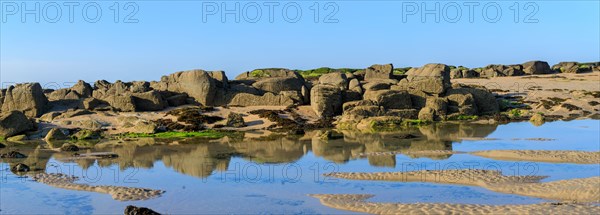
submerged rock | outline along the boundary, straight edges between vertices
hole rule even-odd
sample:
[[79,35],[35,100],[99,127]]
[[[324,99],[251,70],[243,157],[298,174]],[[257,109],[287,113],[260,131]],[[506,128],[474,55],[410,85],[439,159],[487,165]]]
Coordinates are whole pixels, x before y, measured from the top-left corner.
[[22,158],[27,158],[27,156],[19,152],[15,151],[11,151],[7,153],[5,153],[0,155],[0,158],[15,158],[19,159]]
[[129,205],[125,208],[124,215],[160,215],[160,213],[156,212],[151,209],[143,207],[138,207],[131,205]]
[[15,166],[11,167],[11,171],[14,172],[29,172],[31,170],[30,167],[25,164],[21,163],[16,164]]

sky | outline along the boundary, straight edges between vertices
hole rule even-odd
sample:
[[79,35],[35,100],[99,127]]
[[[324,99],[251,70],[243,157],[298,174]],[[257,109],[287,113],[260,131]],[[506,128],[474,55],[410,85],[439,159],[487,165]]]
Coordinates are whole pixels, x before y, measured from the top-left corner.
[[54,1],[2,1],[0,11],[0,82],[4,85],[21,82],[40,82],[43,86],[66,85],[80,79],[89,82],[102,79],[110,81],[159,80],[161,76],[180,71],[193,69],[222,70],[232,79],[239,73],[257,68],[276,67],[295,69],[308,69],[321,67],[346,68],[364,68],[374,64],[393,63],[395,67],[420,66],[427,63],[441,63],[471,67],[479,67],[491,64],[516,64],[531,60],[543,60],[553,64],[562,61],[600,61],[600,4],[598,0],[580,1],[379,1],[356,0],[336,1],[197,1],[190,0],[170,1],[87,1],[78,3]]

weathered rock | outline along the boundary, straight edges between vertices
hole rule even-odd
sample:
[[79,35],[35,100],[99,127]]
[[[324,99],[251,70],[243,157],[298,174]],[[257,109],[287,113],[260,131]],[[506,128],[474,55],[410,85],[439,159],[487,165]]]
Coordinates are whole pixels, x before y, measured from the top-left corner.
[[409,91],[414,90],[424,91],[425,92],[435,94],[440,94],[444,93],[447,88],[451,87],[450,80],[450,71],[449,67],[443,64],[427,64],[422,67],[418,68],[414,68],[410,69],[407,73],[407,82],[401,82],[397,84],[400,85],[406,84]]
[[131,96],[133,96],[133,100],[135,104],[136,111],[159,111],[165,109],[168,105],[167,101],[165,100],[159,92],[153,90],[148,92],[140,93],[135,93]]
[[330,85],[338,87],[342,90],[346,90],[349,88],[348,85],[348,80],[345,74],[340,72],[334,72],[332,73],[328,73],[320,76],[319,79],[318,84],[323,84]]
[[371,100],[377,102],[377,104],[387,109],[407,109],[412,108],[412,104],[410,96],[406,91],[388,90],[379,90],[375,91],[366,91],[363,96],[365,100]]
[[338,87],[327,85],[315,85],[311,90],[311,105],[312,109],[316,112],[317,116],[322,117],[330,117],[341,114],[342,110],[342,104],[343,100],[341,91]]
[[522,64],[523,68],[523,72],[526,74],[549,74],[553,72],[547,62],[541,61],[530,61]]
[[161,78],[161,82],[166,83],[168,91],[176,92],[181,93],[185,93],[203,105],[209,106],[213,105],[213,101],[217,87],[217,86],[214,80],[206,71],[200,70],[193,70],[189,71],[178,72]]
[[392,64],[378,65],[377,64],[370,67],[368,67],[365,71],[365,80],[368,81],[375,79],[390,79],[392,78],[393,66]]
[[33,123],[20,111],[11,111],[9,112],[4,112],[0,113],[0,136],[7,137],[11,137],[26,131],[32,130],[34,127]]
[[154,211],[148,208],[142,207],[138,207],[130,205],[129,205],[125,208],[124,213],[124,215],[160,215],[160,213]]
[[57,128],[52,128],[45,137],[44,139],[47,141],[53,141],[68,140],[69,138],[68,136],[63,133],[61,129]]
[[80,79],[77,83],[70,88],[73,92],[75,92],[82,98],[87,98],[92,96],[93,90],[93,89],[90,84],[87,83],[81,80]]
[[418,112],[416,109],[390,109],[386,111],[385,116],[391,116],[400,117],[404,119],[417,119],[419,110]]
[[125,95],[109,95],[106,99],[110,106],[119,111],[126,112],[134,112],[136,109],[135,102],[133,96],[129,94]]
[[137,133],[150,134],[156,133],[157,127],[156,123],[142,120],[140,120],[134,125],[132,129]]
[[358,79],[350,79],[348,86],[348,89],[354,91],[360,92],[362,95],[363,91],[362,87],[359,80],[358,82]]
[[385,114],[385,110],[382,107],[374,105],[362,105],[360,106],[356,106],[351,108],[351,109],[344,111],[342,117],[340,121],[345,122],[351,121],[356,122],[369,117],[382,116]]
[[226,124],[228,127],[232,127],[237,128],[244,127],[246,126],[242,114],[232,112],[232,113],[229,114],[227,118]]
[[481,77],[489,78],[493,77],[512,76],[519,76],[524,75],[524,73],[521,65],[499,65],[493,64],[487,66],[483,68],[479,75]]
[[150,83],[145,81],[135,81],[130,83],[126,83],[124,84],[128,86],[128,91],[132,93],[143,93],[147,92],[151,90],[150,85]]
[[446,119],[445,118],[447,114],[447,99],[445,98],[434,97],[430,97],[426,99],[426,104],[425,108],[431,109],[430,110],[426,110],[427,117],[429,117],[429,113],[431,112],[432,109],[433,113],[433,119],[428,119],[429,121],[434,120],[438,121],[444,119]]
[[478,114],[483,115],[495,114],[499,111],[499,107],[495,97],[490,91],[482,87],[470,86],[464,86],[460,87],[454,88],[448,90],[447,95],[458,94],[465,94],[470,93],[474,98],[477,109]]
[[357,106],[377,106],[377,104],[375,101],[367,100],[360,100],[356,101],[352,101],[343,103],[343,104],[342,108],[344,112],[349,110]]
[[290,77],[278,77],[274,78],[268,78],[260,80],[252,84],[252,86],[263,91],[270,92],[277,94],[283,91],[300,91],[304,85],[304,80],[300,78]]
[[226,101],[222,101],[228,105],[233,106],[287,106],[292,105],[298,102],[292,98],[285,95],[281,94],[276,95],[272,93],[266,93],[263,95],[257,95],[245,93],[236,93],[227,97],[232,97]]
[[86,98],[81,100],[79,106],[78,104],[78,108],[83,109],[90,110],[94,110],[108,107],[109,105],[108,103],[92,97],[90,98]]
[[476,105],[475,100],[472,94],[467,92],[458,92],[450,91],[446,95],[448,102],[448,114],[457,113],[461,115],[468,115],[470,116],[478,114]]
[[210,77],[214,79],[215,81],[216,86],[222,88],[227,88],[229,87],[228,83],[228,79],[224,71],[213,71],[208,73]]
[[578,73],[591,72],[592,70],[592,66],[587,65],[583,64],[579,64],[578,62],[561,62],[557,64],[552,66],[552,69],[557,72],[564,73]]
[[50,93],[47,97],[49,101],[69,100],[79,100],[81,97],[77,92],[73,91],[70,89],[64,88],[66,89],[59,89],[54,91]]
[[46,109],[48,102],[39,83],[27,83],[23,84],[18,84],[9,87],[6,91],[2,107],[2,112],[8,112],[16,110],[23,112],[26,116],[31,117],[37,117],[42,115]]

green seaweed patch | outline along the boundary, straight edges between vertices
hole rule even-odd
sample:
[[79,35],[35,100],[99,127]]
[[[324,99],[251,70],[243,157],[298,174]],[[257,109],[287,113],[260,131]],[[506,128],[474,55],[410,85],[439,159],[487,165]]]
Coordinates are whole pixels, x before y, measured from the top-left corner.
[[206,131],[188,132],[173,132],[175,131],[150,134],[138,133],[129,133],[121,134],[120,137],[131,138],[201,138],[218,139],[228,135],[228,133],[234,133],[232,132],[224,132],[212,130],[204,130]]
[[254,70],[250,72],[250,76],[252,77],[256,77],[260,78],[261,77],[265,77],[269,75],[262,70],[258,69],[256,70]]
[[449,120],[477,120],[479,117],[475,115],[459,115],[457,116],[453,116],[448,119]]
[[321,68],[306,70],[294,70],[297,72],[302,76],[305,78],[316,78],[321,76],[322,75],[334,72],[349,73],[353,73],[359,70],[360,69],[344,68],[340,68],[336,69],[327,67],[321,67]]

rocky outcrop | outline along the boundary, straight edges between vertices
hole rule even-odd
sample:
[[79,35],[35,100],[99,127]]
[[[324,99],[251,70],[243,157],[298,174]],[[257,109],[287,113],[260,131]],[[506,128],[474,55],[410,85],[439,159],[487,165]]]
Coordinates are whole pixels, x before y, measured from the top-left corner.
[[524,74],[522,65],[489,65],[485,67],[484,67],[480,73],[479,74],[480,77],[487,78],[495,77],[508,76],[520,76]]
[[330,117],[341,114],[342,110],[342,93],[339,87],[328,85],[315,85],[311,90],[311,106],[317,115],[318,116],[323,118]]
[[163,76],[161,80],[166,86],[166,90],[181,93],[185,93],[189,96],[193,98],[202,105],[211,106],[213,105],[213,100],[217,89],[217,85],[214,80],[206,71],[202,70],[193,70],[189,71],[178,72],[167,76]]
[[549,74],[553,72],[547,62],[541,61],[530,61],[522,64],[523,68],[523,72],[526,74],[532,75],[537,74]]
[[386,109],[407,109],[412,108],[412,104],[410,96],[406,91],[388,90],[372,90],[366,91],[363,96],[365,100],[370,100],[376,102],[380,106],[384,107]]
[[267,92],[271,92],[277,94],[283,91],[300,91],[304,85],[304,79],[293,77],[276,77],[274,78],[266,78],[258,81],[252,84],[254,88]]
[[268,68],[270,69],[258,69],[248,72],[246,72],[242,73],[235,78],[235,80],[258,80],[266,78],[274,78],[278,77],[293,78],[303,78],[297,72],[286,69]]
[[[482,87],[474,86],[458,86],[448,90],[447,95],[463,95],[469,98],[468,94],[472,95],[476,105],[465,105],[463,111],[468,112],[475,112],[467,108],[473,108],[473,106],[477,106],[477,113],[481,115],[489,115],[494,114],[499,112],[499,106],[497,101],[494,95],[488,90]],[[468,98],[465,98],[465,102],[469,102]]]
[[26,116],[31,117],[38,117],[42,115],[45,111],[47,107],[48,101],[47,97],[45,96],[41,87],[39,83],[26,83],[22,84],[18,84],[11,86],[7,89],[5,94],[4,99],[2,106],[2,112],[8,112],[16,110],[23,112]]
[[5,137],[11,137],[33,129],[34,127],[33,123],[28,119],[26,115],[19,111],[12,111],[8,112],[4,112],[0,113],[0,136]]
[[129,94],[124,94],[126,95],[111,95],[107,96],[104,100],[112,107],[116,110],[118,111],[127,112],[133,112],[137,110],[133,96]]
[[226,126],[236,128],[238,128],[246,126],[242,114],[232,112],[228,115],[226,123]]
[[556,72],[563,73],[579,73],[590,72],[592,71],[592,67],[588,65],[584,64],[580,64],[577,62],[561,62],[557,64],[552,66],[552,70]]
[[[339,72],[335,72],[331,73],[325,74],[320,77],[319,76],[318,84],[321,84],[334,86],[338,87],[342,90],[346,90],[350,87],[348,85],[349,83],[346,74]],[[355,87],[357,86],[352,86]]]
[[133,93],[132,97],[134,102],[134,106],[136,111],[159,111],[165,109],[168,105],[167,101],[165,100],[159,92],[153,90],[151,91],[140,93]]
[[211,72],[208,72],[209,76],[214,79],[215,82],[217,87],[223,88],[227,88],[229,87],[228,83],[229,81],[224,71],[215,71]]
[[380,65],[376,64],[369,67],[365,70],[365,74],[364,77],[366,81],[368,81],[376,79],[391,79],[392,77],[393,70],[393,66],[394,65],[390,64]]
[[428,64],[422,67],[410,69],[407,73],[407,78],[399,82],[398,84],[401,89],[405,89],[411,91],[422,91],[427,93],[436,94],[443,94],[447,88],[451,87],[450,80],[450,68],[443,64]]

